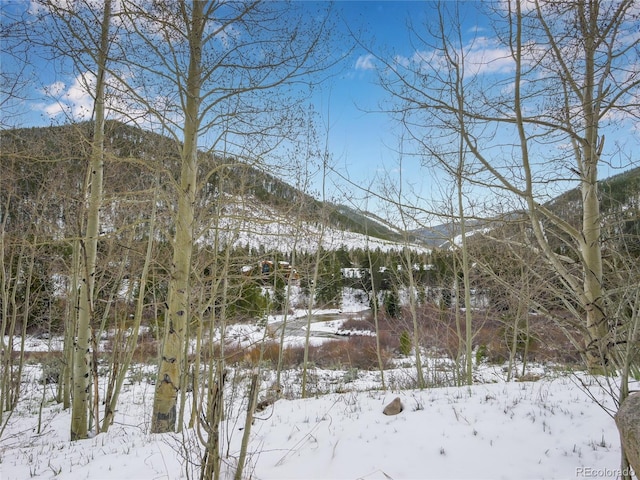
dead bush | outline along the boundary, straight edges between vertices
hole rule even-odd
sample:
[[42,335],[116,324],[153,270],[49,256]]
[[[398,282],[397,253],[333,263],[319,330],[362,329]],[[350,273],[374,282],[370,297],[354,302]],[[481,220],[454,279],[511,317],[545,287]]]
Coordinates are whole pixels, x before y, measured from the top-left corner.
[[353,331],[366,331],[375,332],[375,325],[369,321],[360,319],[349,319],[342,323],[342,330]]
[[133,359],[135,363],[152,363],[157,360],[159,342],[149,331],[141,331],[137,340],[137,346],[134,352]]
[[[379,367],[376,351],[376,344],[375,337],[363,336],[352,336],[345,340],[332,341],[326,342],[319,346],[312,348],[310,357],[312,362],[319,367],[324,368],[356,368],[366,370],[376,369]],[[387,365],[391,357],[391,349],[381,349],[381,354],[384,366]]]

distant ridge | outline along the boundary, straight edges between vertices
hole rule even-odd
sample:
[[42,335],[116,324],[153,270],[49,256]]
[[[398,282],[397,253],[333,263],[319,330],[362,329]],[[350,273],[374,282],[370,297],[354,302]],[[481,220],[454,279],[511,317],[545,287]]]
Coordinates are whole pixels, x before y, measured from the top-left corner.
[[[602,180],[598,182],[600,195],[601,211],[603,217],[620,210],[628,211],[631,215],[640,211],[640,167],[636,167],[629,170]],[[450,222],[444,224],[412,230],[412,233],[430,248],[446,248],[454,238],[460,235],[460,227],[458,222]],[[567,220],[576,220],[581,213],[580,206],[580,192],[577,187],[559,195],[545,204],[549,208]],[[466,226],[469,233],[486,227],[493,222],[500,222],[504,220],[504,216],[500,219],[475,219],[467,220]],[[522,213],[514,212],[508,217],[521,216]]]

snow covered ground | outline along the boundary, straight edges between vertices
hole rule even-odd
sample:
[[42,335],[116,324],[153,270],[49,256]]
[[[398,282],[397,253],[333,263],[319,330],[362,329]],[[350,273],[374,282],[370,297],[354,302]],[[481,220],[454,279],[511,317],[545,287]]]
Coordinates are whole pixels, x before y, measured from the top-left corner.
[[[401,388],[414,383],[415,370],[409,357],[395,361],[396,368],[385,371],[386,391],[380,390],[380,372],[311,369],[308,384],[315,396],[300,400],[301,370],[283,371],[284,397],[258,413],[252,429],[245,477],[257,480],[306,479],[396,479],[614,479],[619,477],[620,444],[614,421],[602,407],[614,406],[605,380],[561,371],[550,366],[529,366],[532,382],[507,382],[503,366],[479,365],[475,373],[477,384],[469,387],[447,387],[410,390]],[[11,415],[0,437],[0,480],[20,480],[29,478],[174,480],[198,478],[202,451],[195,429],[185,428],[181,434],[149,434],[153,395],[153,365],[133,365],[122,393],[114,424],[109,430],[82,441],[69,442],[70,413],[54,402],[56,384],[43,385],[40,365],[29,365],[24,373],[21,402]],[[248,379],[246,370],[232,370],[227,383],[227,419],[222,423],[223,478],[233,478],[243,430]],[[324,341],[322,335],[339,332],[342,324],[335,316],[356,314],[366,307],[347,297],[341,310],[315,312],[332,320],[311,325],[316,342]],[[237,342],[249,345],[263,338],[264,329],[245,325],[228,330]],[[29,350],[44,351],[60,347],[58,339],[28,339]],[[384,416],[382,408],[398,396],[405,408],[398,416]],[[443,359],[428,359],[425,363],[430,379],[437,378],[438,368],[447,368]],[[274,381],[274,372],[263,370],[261,380],[261,399]],[[286,339],[290,346],[300,342],[293,333]],[[280,317],[268,318],[271,327],[281,321]],[[303,311],[294,310],[290,318],[303,317]],[[640,389],[637,381],[631,388]]]
[[[331,393],[307,399],[280,400],[258,414],[252,430],[247,476],[256,479],[541,479],[617,478],[619,474],[619,438],[613,421],[571,374],[530,382],[495,382],[468,387],[394,391],[370,390],[376,375],[364,371],[361,377],[348,383],[335,382],[336,373],[317,371],[313,373],[343,393]],[[25,385],[25,398],[11,417],[0,441],[0,478],[7,480],[34,478],[93,479],[164,479],[197,478],[200,448],[193,428],[178,434],[149,435],[153,388],[141,374],[125,388],[114,426],[109,431],[83,441],[69,442],[70,414],[52,401],[53,385],[46,386],[44,408],[39,412],[43,386],[34,379]],[[242,433],[245,383],[239,381],[222,434],[226,478],[232,478]],[[597,382],[589,381],[589,391],[598,402],[611,406],[611,399]],[[400,397],[405,409],[397,416],[383,416],[382,409],[396,397]],[[288,380],[296,383],[299,372],[289,371]],[[399,370],[387,372],[388,376],[404,374]]]

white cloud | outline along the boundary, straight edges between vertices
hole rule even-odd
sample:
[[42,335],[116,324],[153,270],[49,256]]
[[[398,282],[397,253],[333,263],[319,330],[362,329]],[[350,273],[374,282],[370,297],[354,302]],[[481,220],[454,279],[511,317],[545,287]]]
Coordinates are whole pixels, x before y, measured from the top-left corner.
[[77,121],[81,121],[90,119],[93,109],[94,100],[89,92],[95,87],[95,75],[88,71],[76,76],[71,84],[67,86],[63,81],[57,81],[44,88],[44,92],[48,95],[55,98],[53,102],[46,104],[41,107],[43,112],[52,118],[56,117],[61,114],[64,114],[70,118]]
[[44,113],[47,114],[50,118],[54,118],[64,111],[64,108],[62,104],[58,103],[52,103],[48,105],[42,105],[41,108]]
[[368,55],[359,56],[356,61],[355,68],[357,70],[375,70],[375,65],[373,61],[375,57],[371,54],[366,54]]
[[[477,37],[472,42],[465,45],[456,54],[459,59],[464,58],[466,75],[474,75],[506,73],[513,71],[516,65],[507,48],[486,37]],[[396,56],[395,63],[408,69],[411,64],[416,71],[437,70],[441,68],[447,68],[447,61],[441,51],[435,50],[416,50],[411,57]]]
[[394,58],[394,63],[402,67],[407,68],[409,67],[411,63],[410,59],[404,56],[400,55],[396,55]]
[[[132,76],[133,72],[118,72],[115,76],[107,75],[106,82],[105,114],[107,118],[127,122],[132,122],[142,128],[153,129],[158,120],[150,111],[162,112],[164,123],[169,124],[180,125],[183,121],[183,117],[180,113],[179,105],[174,98],[166,92],[158,91],[146,93],[142,90],[132,93],[131,86],[124,83]],[[91,120],[93,115],[96,78],[92,72],[87,71],[67,81],[59,80],[43,88],[41,92],[47,100],[43,102],[32,104],[33,110],[42,113],[51,119],[79,122]]]
[[500,5],[505,12],[510,11],[515,11],[516,7],[515,2],[519,2],[521,11],[524,13],[535,11],[536,7],[536,4],[534,0],[501,0]]
[[491,40],[485,37],[481,37],[474,40],[472,44],[465,47],[466,52],[465,57],[467,67],[470,68],[470,73],[476,74],[505,73],[514,70],[515,64],[510,52],[507,48],[501,45],[497,45]]
[[43,92],[48,95],[50,95],[56,97],[62,94],[62,93],[66,87],[65,83],[61,81],[57,81],[45,87],[44,86]]
[[[32,15],[50,14],[55,11],[78,12],[88,9],[94,12],[102,12],[104,8],[104,0],[86,0],[82,1],[74,0],[48,0],[47,4],[36,0],[29,0],[28,13]],[[113,0],[111,8],[112,14],[116,14],[122,10],[121,0]],[[118,16],[114,15],[112,19],[114,23],[118,23]]]

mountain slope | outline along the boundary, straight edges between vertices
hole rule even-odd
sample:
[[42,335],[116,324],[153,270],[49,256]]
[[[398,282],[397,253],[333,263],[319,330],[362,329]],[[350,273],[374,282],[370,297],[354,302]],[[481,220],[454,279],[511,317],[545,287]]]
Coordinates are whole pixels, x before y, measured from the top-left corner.
[[[599,182],[601,213],[604,222],[621,222],[621,215],[626,222],[624,228],[640,234],[640,166],[630,170],[600,181]],[[577,187],[556,197],[545,204],[549,209],[566,220],[577,225],[582,215],[580,200],[580,191]],[[413,232],[418,238],[430,247],[445,247],[454,239],[460,235],[460,227],[457,221],[415,230]],[[475,219],[467,220],[466,225],[469,234],[481,230],[496,222],[501,223],[505,220],[504,214],[500,219],[490,218],[482,220]],[[522,216],[521,212],[514,212],[507,217],[515,218]]]
[[[0,131],[0,157],[3,172],[2,189],[2,205],[9,205],[9,227],[14,223],[18,229],[19,220],[37,215],[52,236],[57,228],[67,227],[70,219],[81,215],[86,167],[93,127],[90,122],[52,127],[5,130]],[[324,217],[327,226],[335,233],[341,231],[378,238],[383,243],[400,240],[399,233],[372,216],[343,206],[321,202],[261,169],[233,158],[224,158],[208,152],[201,152],[200,175],[204,182],[199,190],[199,221],[202,225],[211,224],[211,218],[220,215],[225,208],[239,213],[237,206],[243,204],[255,211],[262,211],[261,216],[270,215],[290,225],[294,218],[312,224]],[[103,218],[109,229],[121,224],[123,216],[148,216],[151,204],[151,193],[157,181],[160,189],[159,204],[168,219],[172,210],[171,190],[178,188],[180,143],[168,137],[110,120],[106,125],[105,160],[105,202]],[[137,202],[137,210],[125,212],[129,205]],[[236,207],[221,205],[230,200]]]

